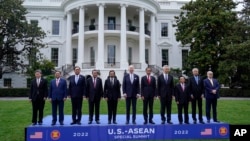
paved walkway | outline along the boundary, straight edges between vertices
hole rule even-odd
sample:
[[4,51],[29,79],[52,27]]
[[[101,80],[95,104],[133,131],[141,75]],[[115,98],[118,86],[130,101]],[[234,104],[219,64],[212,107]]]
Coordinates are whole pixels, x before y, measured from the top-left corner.
[[[0,97],[0,101],[3,100],[7,100],[5,101],[10,100],[28,100],[28,97]],[[250,97],[222,97],[219,99],[226,100],[250,100]]]

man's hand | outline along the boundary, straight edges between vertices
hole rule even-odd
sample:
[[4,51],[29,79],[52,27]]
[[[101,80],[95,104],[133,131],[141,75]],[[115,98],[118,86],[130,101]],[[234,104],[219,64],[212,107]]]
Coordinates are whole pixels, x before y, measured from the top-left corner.
[[127,94],[125,92],[123,95],[125,99],[127,98]]
[[138,95],[135,97],[140,98],[140,94],[136,94]]
[[177,104],[180,104],[178,103],[180,102],[176,101]]
[[64,98],[63,101],[66,101],[67,99],[68,98]]
[[191,96],[192,99],[194,99],[193,93]]
[[144,96],[142,96],[141,99],[144,100]]
[[216,90],[212,90],[212,93],[215,94],[216,94]]
[[107,101],[108,101],[108,98],[103,98]]

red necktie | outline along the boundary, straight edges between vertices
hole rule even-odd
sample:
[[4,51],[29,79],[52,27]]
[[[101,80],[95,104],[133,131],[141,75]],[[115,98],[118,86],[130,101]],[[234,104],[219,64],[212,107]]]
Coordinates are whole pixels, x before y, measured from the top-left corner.
[[181,84],[183,92],[185,89],[185,88],[184,84]]
[[94,88],[96,88],[96,78],[94,78]]
[[150,83],[150,76],[149,75],[147,80],[149,85]]

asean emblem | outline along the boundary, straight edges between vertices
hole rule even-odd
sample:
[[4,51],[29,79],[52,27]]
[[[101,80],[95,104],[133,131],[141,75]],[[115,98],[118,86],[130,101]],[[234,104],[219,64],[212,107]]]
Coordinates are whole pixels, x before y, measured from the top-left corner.
[[60,132],[57,130],[53,130],[50,135],[52,140],[58,140],[60,137]]
[[220,127],[219,129],[219,133],[222,137],[223,136],[227,135],[228,131],[229,130],[225,127]]

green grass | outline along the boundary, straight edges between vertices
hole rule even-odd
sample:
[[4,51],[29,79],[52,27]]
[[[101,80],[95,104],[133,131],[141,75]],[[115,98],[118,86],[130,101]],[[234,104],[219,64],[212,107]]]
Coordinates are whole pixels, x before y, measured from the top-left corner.
[[[20,100],[15,101],[0,101],[0,141],[24,141],[24,128],[31,124],[31,105],[28,101]],[[225,122],[232,124],[250,124],[250,100],[218,100],[218,119]],[[118,105],[118,114],[125,114],[125,101],[121,100]],[[69,99],[65,103],[65,114],[71,114],[71,103]],[[101,103],[101,108],[100,110],[102,114],[107,114],[107,104],[103,99]],[[44,109],[45,116],[51,114],[51,104],[47,101],[45,105],[45,111]],[[157,99],[154,104],[154,113],[159,115],[160,109],[160,103]],[[138,99],[137,108],[137,113],[142,115],[142,101]],[[83,114],[88,114],[88,107],[87,102],[88,101],[84,100],[83,105]],[[176,105],[173,101],[172,113],[177,113]],[[204,108],[205,100],[203,103],[203,109]],[[189,114],[191,111],[189,106],[189,108]],[[202,113],[205,114],[205,109]],[[192,122],[192,120],[189,121]]]

